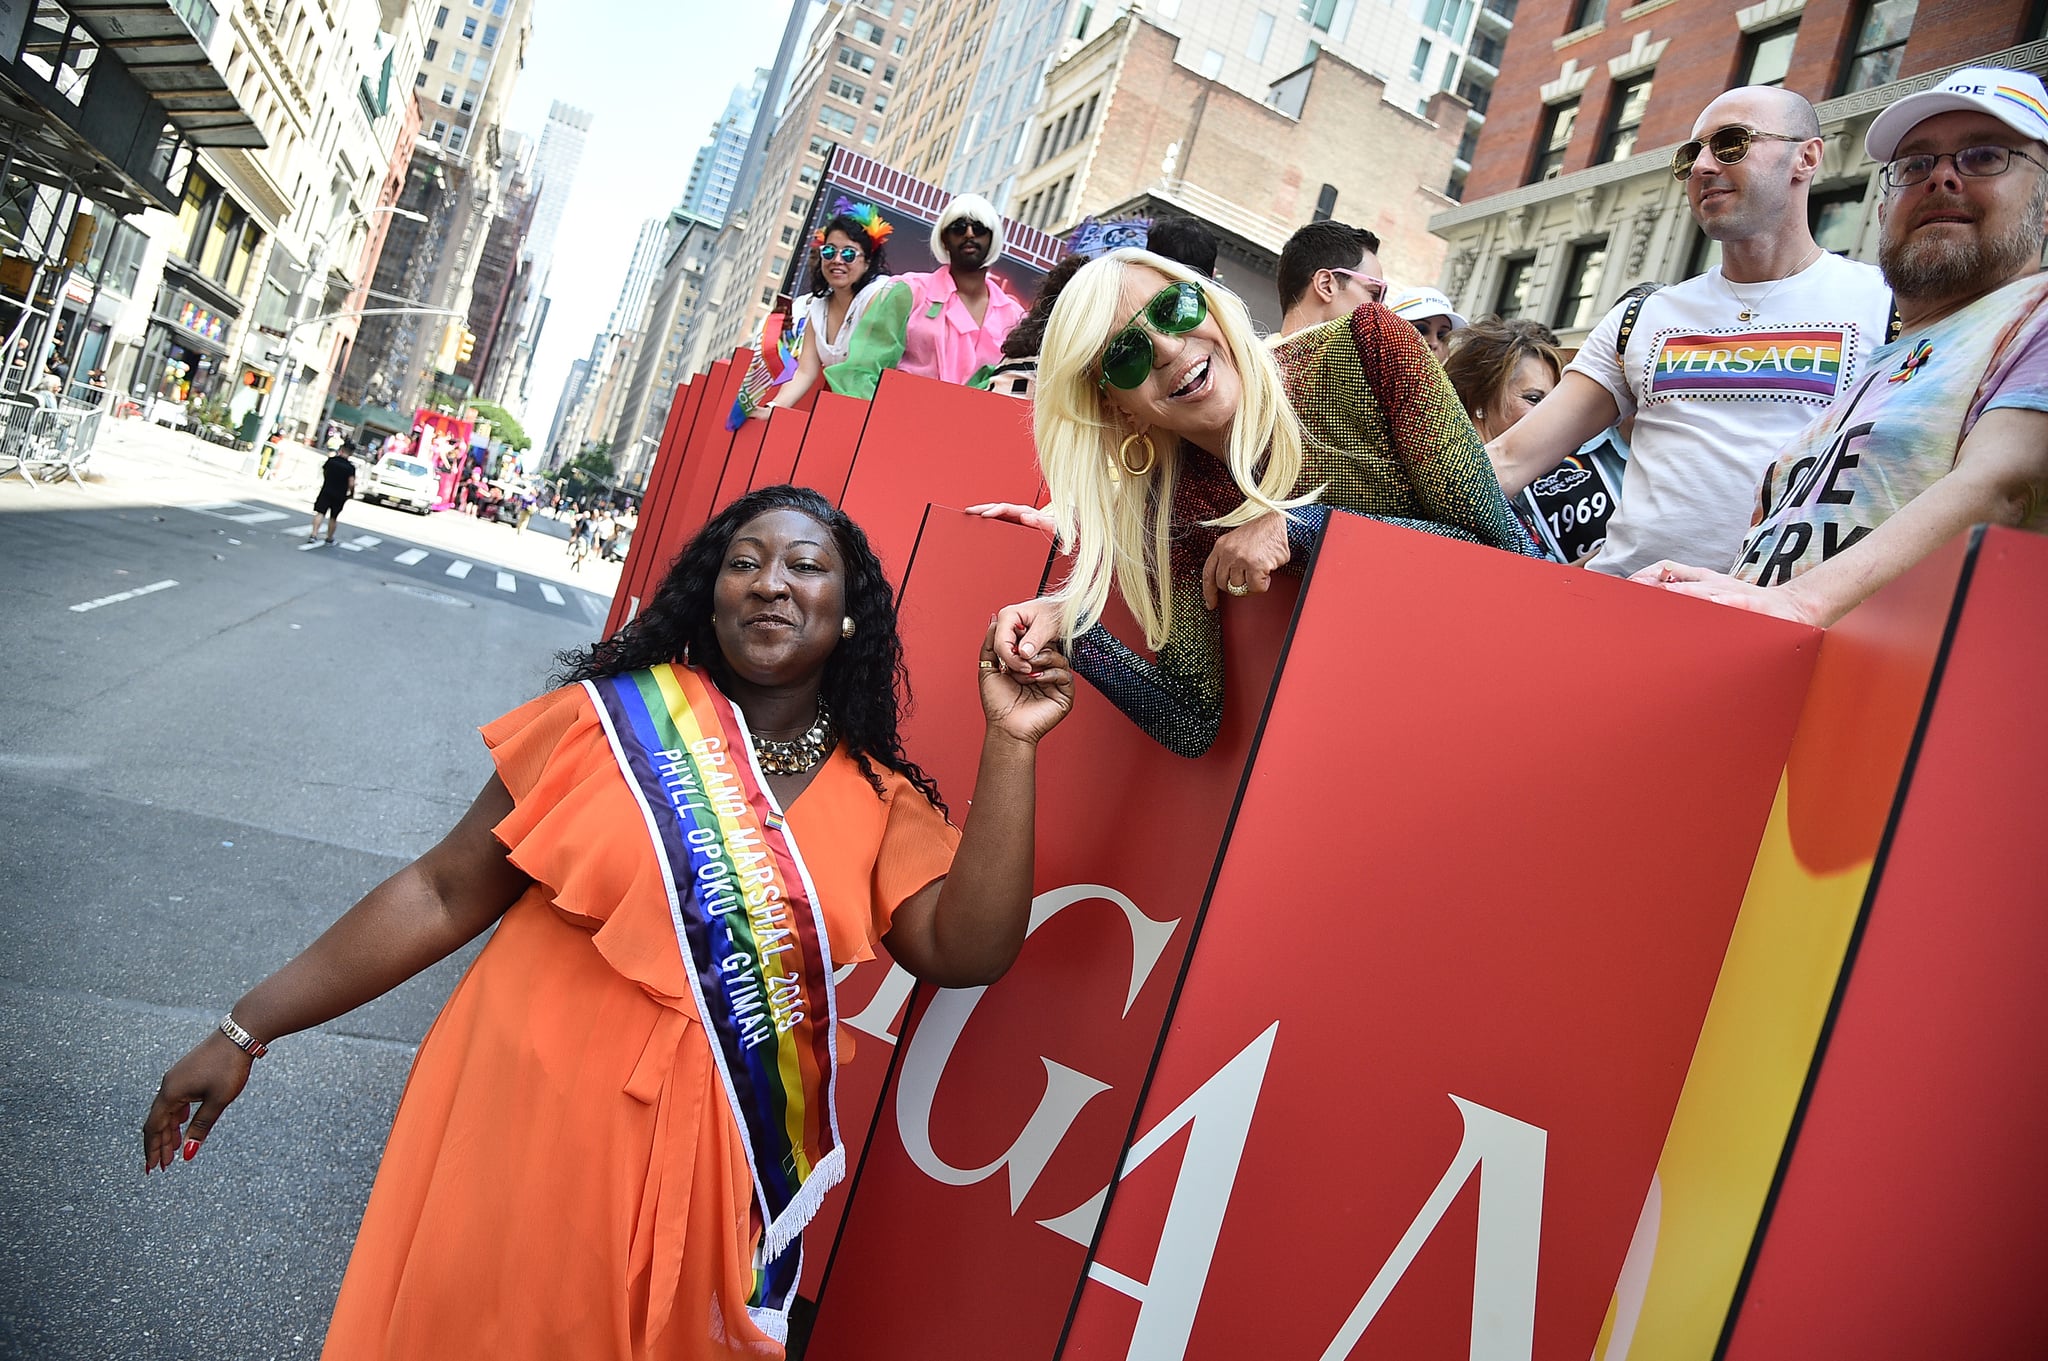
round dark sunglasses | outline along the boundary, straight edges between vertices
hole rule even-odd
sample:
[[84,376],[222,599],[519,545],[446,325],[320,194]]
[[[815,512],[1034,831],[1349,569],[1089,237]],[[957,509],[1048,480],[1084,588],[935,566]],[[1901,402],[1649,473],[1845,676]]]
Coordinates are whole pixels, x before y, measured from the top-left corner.
[[1748,154],[1755,140],[1763,140],[1799,143],[1810,139],[1766,132],[1737,125],[1731,125],[1717,130],[1704,139],[1691,140],[1679,146],[1674,153],[1671,169],[1676,180],[1685,181],[1691,177],[1695,163],[1702,149],[1709,150],[1718,163],[1730,165],[1741,162]]
[[947,223],[942,234],[947,235],[968,235],[993,236],[992,228],[974,219],[960,218]]
[[821,260],[828,262],[838,260],[850,263],[861,258],[862,253],[858,247],[852,246],[835,247],[828,245],[820,248]]
[[1203,323],[1209,313],[1205,292],[1197,282],[1177,282],[1156,293],[1124,327],[1113,335],[1101,358],[1099,387],[1112,386],[1128,392],[1142,386],[1152,372],[1155,350],[1148,329],[1163,335],[1182,335]]

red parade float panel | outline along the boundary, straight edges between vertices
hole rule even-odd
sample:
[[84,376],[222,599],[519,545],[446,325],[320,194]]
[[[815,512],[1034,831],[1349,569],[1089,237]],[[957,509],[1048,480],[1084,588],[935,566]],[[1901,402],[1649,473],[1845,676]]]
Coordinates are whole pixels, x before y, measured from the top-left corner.
[[884,373],[840,504],[866,532],[892,580],[903,582],[912,542],[927,503],[957,506],[999,501],[1040,505],[1042,485],[1030,431],[1030,406],[1013,398],[890,371]]
[[[1591,1354],[1712,991],[1818,650],[1820,632],[1341,515],[1331,519],[1187,975],[1064,1352],[1071,1357],[1574,1357]],[[1577,771],[1584,786],[1626,781],[1627,798],[1574,817],[1558,776]]]
[[[1283,576],[1271,594],[1235,605],[1224,667],[1232,701],[1211,754],[1193,763],[1165,752],[1084,683],[1071,716],[1040,750],[1034,926],[1020,963],[992,989],[921,990],[910,1027],[920,1044],[897,1058],[892,1102],[876,1125],[833,1259],[809,1355],[838,1361],[935,1356],[1050,1358],[1085,1259],[1086,1232],[1068,1237],[1040,1226],[1083,1207],[1113,1173],[1216,859],[1290,615],[1295,585]],[[956,751],[963,762],[978,751],[982,723],[973,691],[952,684],[987,626],[990,602],[1017,584],[990,578],[988,545],[1025,530],[933,509],[908,574],[905,634],[918,688],[916,751]],[[923,610],[939,592],[960,621],[946,638]]]
[[[668,412],[636,520],[634,535],[605,627],[607,635],[615,631],[636,612],[640,603],[650,597],[668,563],[652,546],[661,542],[663,525],[673,510],[677,481],[681,474],[681,445],[704,398],[705,382],[686,382],[678,386]],[[640,541],[651,546],[645,551],[640,550]]]
[[808,411],[779,408],[771,412],[766,424],[767,429],[749,489],[791,482],[809,419]]
[[[2044,1005],[2020,973],[2046,943],[2019,855],[2042,805],[2043,542],[2003,531],[1938,553],[1825,634],[1338,515],[1289,644],[1292,591],[1226,605],[1229,705],[1217,747],[1198,763],[1168,756],[1083,683],[1074,715],[1041,753],[1035,922],[1020,964],[994,988],[917,993],[885,956],[842,968],[842,1128],[856,1172],[808,1233],[807,1295],[830,1259],[811,1358],[1276,1356],[1695,1361],[1726,1339],[1734,1361],[1851,1353],[2034,1355],[2048,1316],[2025,1301],[2048,1104],[2010,1079],[2041,1069]],[[1040,496],[1023,403],[889,374],[874,404],[822,393],[810,418],[779,412],[749,445],[722,430],[746,356],[686,386],[669,418],[625,580],[651,589],[679,547],[738,486],[728,456],[739,446],[754,486],[786,475],[845,504],[905,585],[903,632],[917,692],[905,744],[963,808],[982,729],[971,662],[991,610],[1034,589],[1048,550],[1039,535],[925,505]],[[1810,1072],[1817,1072],[1792,1153],[1782,1152]],[[1756,1226],[1783,1157],[1782,1185],[1761,1239]],[[1841,975],[1832,1041],[1813,1059]],[[1737,1325],[1729,1305],[1756,1244]],[[1841,964],[1861,920],[1853,977]]]
[[[899,605],[907,664],[919,678],[903,728],[904,749],[936,782],[956,824],[964,819],[977,770],[982,733],[977,656],[988,625],[988,592],[1008,593],[1025,600],[1038,590],[1050,554],[1047,539],[1034,532],[935,507],[930,510],[915,552],[976,562],[976,572],[922,576]],[[873,959],[841,965],[837,1004],[842,1024],[837,1105],[840,1129],[856,1168],[875,1115],[913,982],[879,947]],[[816,1298],[851,1182],[831,1192],[806,1232],[806,1258],[802,1294]]]
[[795,484],[812,488],[836,504],[840,504],[872,403],[827,392],[817,395],[791,479]]
[[2038,858],[2041,810],[2048,805],[2048,739],[2040,722],[2048,649],[2041,604],[2048,596],[2048,540],[2006,529],[1977,531],[1909,766],[1895,801],[1831,1024],[1724,1354],[1732,1361],[1798,1357],[2048,1356],[2048,1306],[2040,1291],[2042,1206],[2048,1205],[2048,1086],[2048,992],[2040,987],[2040,961],[2048,955],[2048,922]]
[[711,501],[710,512],[716,511],[745,493],[754,483],[754,475],[767,430],[766,420],[747,419],[733,432],[724,470]]

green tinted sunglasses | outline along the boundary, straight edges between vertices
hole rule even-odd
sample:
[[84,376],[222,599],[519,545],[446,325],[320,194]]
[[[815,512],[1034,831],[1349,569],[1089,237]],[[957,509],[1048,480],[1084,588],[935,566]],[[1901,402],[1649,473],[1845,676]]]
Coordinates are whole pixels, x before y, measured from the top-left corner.
[[1133,390],[1143,385],[1153,369],[1154,347],[1146,328],[1163,335],[1181,335],[1200,325],[1208,315],[1207,297],[1198,282],[1180,282],[1169,285],[1147,302],[1131,321],[1114,335],[1102,355],[1098,388],[1112,385],[1121,390]]

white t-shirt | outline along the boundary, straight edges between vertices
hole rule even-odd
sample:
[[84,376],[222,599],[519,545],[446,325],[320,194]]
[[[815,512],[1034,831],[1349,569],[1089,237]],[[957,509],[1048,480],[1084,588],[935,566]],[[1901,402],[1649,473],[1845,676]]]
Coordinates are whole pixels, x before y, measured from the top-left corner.
[[870,303],[880,296],[884,285],[892,281],[891,276],[871,275],[853,297],[838,333],[828,337],[827,316],[830,294],[813,294],[803,302],[808,318],[805,343],[816,347],[820,360],[821,370],[845,361],[848,357],[851,340],[858,322]]
[[1775,284],[1727,284],[1719,267],[1649,296],[1640,312],[1623,359],[1614,346],[1625,305],[1614,308],[1594,329],[1569,368],[1597,381],[1616,401],[1621,419],[1635,418],[1629,463],[1605,542],[1588,567],[1623,576],[1663,559],[1722,571],[1736,560],[1750,525],[1759,484],[1780,450],[1853,385],[1885,338],[1892,298],[1878,268],[1825,253],[1815,263]]

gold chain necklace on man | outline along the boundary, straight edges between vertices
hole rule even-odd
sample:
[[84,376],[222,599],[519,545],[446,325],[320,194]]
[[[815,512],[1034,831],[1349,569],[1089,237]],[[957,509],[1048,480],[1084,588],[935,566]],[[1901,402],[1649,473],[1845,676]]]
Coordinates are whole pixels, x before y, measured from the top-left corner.
[[771,775],[795,775],[807,773],[823,762],[834,744],[828,706],[820,696],[816,718],[808,730],[792,740],[774,740],[756,734],[751,736],[752,744],[763,771]]
[[1737,321],[1749,322],[1759,315],[1764,304],[1778,288],[1813,264],[1824,252],[1823,248],[1816,245],[1813,253],[1787,274],[1772,282],[1771,286],[1755,302],[1746,301],[1723,272],[1722,284],[1738,305]]

